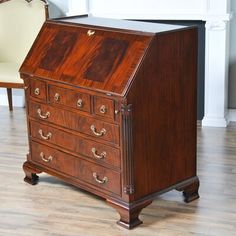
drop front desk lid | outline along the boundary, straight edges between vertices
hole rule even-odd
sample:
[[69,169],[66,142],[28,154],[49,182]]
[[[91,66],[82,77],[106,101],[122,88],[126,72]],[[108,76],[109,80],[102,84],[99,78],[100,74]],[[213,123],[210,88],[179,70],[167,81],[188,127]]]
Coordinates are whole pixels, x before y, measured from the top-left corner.
[[85,17],[78,17],[64,18],[56,20],[50,20],[46,21],[21,67],[20,70],[21,75],[28,75],[59,82],[77,87],[90,89],[123,96],[125,94],[133,80],[148,50],[153,38],[156,34],[184,28],[184,26],[168,25],[109,19],[83,16]]

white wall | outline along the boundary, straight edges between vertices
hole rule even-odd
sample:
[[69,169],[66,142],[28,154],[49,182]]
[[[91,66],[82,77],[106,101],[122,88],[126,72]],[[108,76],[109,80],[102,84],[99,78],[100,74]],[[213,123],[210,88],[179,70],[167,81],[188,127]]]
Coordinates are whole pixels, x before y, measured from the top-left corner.
[[69,13],[69,5],[68,7],[69,3],[68,4],[69,0],[48,0],[49,4],[49,14],[50,18],[55,18],[65,16],[68,11]]
[[83,14],[87,13],[87,6],[88,2],[85,0],[49,0],[49,14],[51,18],[53,18],[65,16],[70,16]]

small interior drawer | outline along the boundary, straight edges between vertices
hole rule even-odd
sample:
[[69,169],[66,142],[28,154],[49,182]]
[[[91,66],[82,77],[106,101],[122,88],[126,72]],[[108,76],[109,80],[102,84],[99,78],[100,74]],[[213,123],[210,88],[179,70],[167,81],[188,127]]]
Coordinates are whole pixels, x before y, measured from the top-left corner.
[[96,96],[94,96],[94,113],[97,115],[105,117],[112,119],[114,119],[114,101],[110,99],[100,97]]
[[58,86],[49,85],[49,99],[50,103],[54,103],[63,105],[78,109],[86,112],[90,112],[90,95],[83,93],[79,93],[73,90],[57,87]]
[[45,82],[33,79],[31,79],[30,82],[30,92],[31,96],[42,100],[46,100],[47,95],[46,97],[47,92],[46,91],[46,84]]

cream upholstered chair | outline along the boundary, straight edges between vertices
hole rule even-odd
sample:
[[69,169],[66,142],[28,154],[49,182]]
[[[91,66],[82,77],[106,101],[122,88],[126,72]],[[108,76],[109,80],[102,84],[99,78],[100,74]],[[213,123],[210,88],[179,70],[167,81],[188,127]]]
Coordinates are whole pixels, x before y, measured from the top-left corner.
[[12,101],[12,88],[23,88],[23,81],[21,80],[18,72],[19,68],[27,54],[33,43],[41,27],[48,16],[48,5],[46,0],[0,0],[0,87],[7,88],[8,99],[9,105],[9,110],[13,110]]

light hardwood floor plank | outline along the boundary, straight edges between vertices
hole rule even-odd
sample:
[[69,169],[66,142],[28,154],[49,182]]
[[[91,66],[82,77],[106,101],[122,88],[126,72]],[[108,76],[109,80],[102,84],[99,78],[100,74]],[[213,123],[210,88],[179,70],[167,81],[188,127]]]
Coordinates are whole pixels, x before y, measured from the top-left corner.
[[236,123],[232,123],[228,128],[204,128],[198,127],[198,175],[200,179],[200,199],[189,204],[183,203],[180,192],[174,191],[159,196],[153,203],[143,210],[140,216],[144,223],[134,230],[128,231],[114,224],[119,217],[114,209],[107,205],[105,201],[87,192],[64,183],[56,178],[41,173],[39,184],[35,186],[28,185],[23,181],[24,175],[22,168],[25,156],[28,151],[27,132],[25,116],[25,109],[15,108],[11,114],[6,107],[0,107],[0,236],[47,236],[114,236],[132,235],[139,236],[143,235],[166,236],[236,236]]

